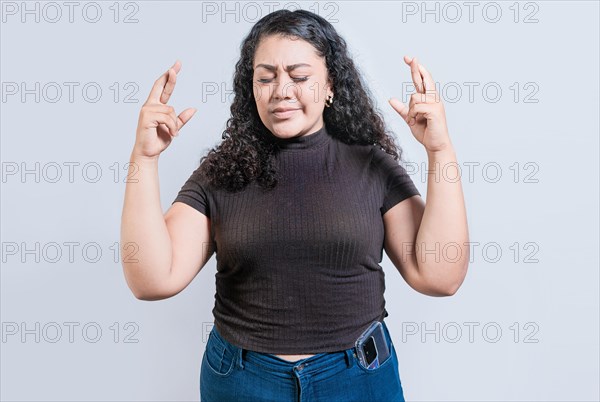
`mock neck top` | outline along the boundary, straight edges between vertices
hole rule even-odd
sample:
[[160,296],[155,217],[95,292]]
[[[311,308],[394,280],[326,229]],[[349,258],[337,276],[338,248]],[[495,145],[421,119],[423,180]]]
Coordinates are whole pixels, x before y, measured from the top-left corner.
[[241,191],[233,193],[211,187],[197,168],[185,183],[174,200],[187,204],[210,219],[210,235],[216,254],[216,271],[212,266],[202,268],[214,273],[216,288],[213,312],[215,327],[227,341],[244,349],[273,354],[310,354],[350,349],[364,330],[375,320],[381,321],[389,314],[385,307],[385,274],[381,265],[385,236],[383,216],[390,208],[409,197],[420,194],[404,169],[393,157],[374,145],[350,145],[330,136],[324,127],[311,134],[279,141],[282,151],[273,153],[274,165],[280,178],[276,187],[267,191],[253,182]]
[[278,147],[281,151],[287,151],[308,150],[317,149],[330,142],[332,138],[327,131],[325,124],[323,124],[323,127],[314,132],[289,138],[281,138],[276,136],[268,130],[268,135],[277,143]]

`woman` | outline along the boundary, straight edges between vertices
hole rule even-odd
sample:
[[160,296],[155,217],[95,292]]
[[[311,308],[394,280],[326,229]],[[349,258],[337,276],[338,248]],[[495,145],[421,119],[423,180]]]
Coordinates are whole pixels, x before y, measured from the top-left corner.
[[[168,104],[181,66],[179,61],[156,81],[141,112],[131,161],[136,170],[137,182],[127,184],[122,225],[122,244],[135,243],[140,251],[134,261],[123,260],[126,279],[137,299],[160,300],[182,292],[216,251],[217,263],[214,323],[202,361],[200,387],[202,401],[252,400],[265,401],[400,401],[404,400],[396,352],[385,321],[384,274],[380,265],[383,248],[408,284],[419,292],[433,296],[454,295],[465,277],[468,259],[466,215],[460,180],[441,180],[429,172],[427,205],[398,160],[400,154],[347,51],[345,42],[325,19],[305,10],[272,12],[257,22],[243,42],[234,77],[234,99],[222,142],[204,156],[163,217],[160,204],[158,181],[158,157],[197,110],[187,109],[177,116]],[[417,91],[407,107],[394,98],[389,103],[407,123],[415,138],[425,147],[430,164],[457,164],[442,108],[431,75],[415,59],[406,58]],[[355,341],[376,320],[381,323],[385,340],[375,346],[379,357],[386,347],[391,354],[372,369],[359,360]],[[446,243],[458,246],[458,256],[451,259],[433,255],[431,249],[445,249]]]

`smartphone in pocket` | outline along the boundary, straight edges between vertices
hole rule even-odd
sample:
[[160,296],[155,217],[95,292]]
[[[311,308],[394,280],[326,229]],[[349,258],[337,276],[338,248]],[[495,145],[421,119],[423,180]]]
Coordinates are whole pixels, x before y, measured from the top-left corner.
[[375,369],[387,360],[390,356],[390,351],[388,347],[382,324],[380,321],[375,321],[356,339],[355,346],[359,363],[365,368],[370,370]]

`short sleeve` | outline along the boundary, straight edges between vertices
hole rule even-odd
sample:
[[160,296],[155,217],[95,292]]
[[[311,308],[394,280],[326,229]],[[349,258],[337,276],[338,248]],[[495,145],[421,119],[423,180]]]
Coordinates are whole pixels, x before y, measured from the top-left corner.
[[376,171],[381,176],[383,189],[383,203],[380,209],[382,215],[386,213],[391,208],[405,199],[415,195],[421,195],[406,170],[402,167],[398,161],[394,160],[393,156],[374,146],[374,153],[372,162],[375,166]]
[[179,202],[186,203],[200,212],[210,218],[210,207],[208,197],[207,187],[204,179],[203,181],[200,172],[200,168],[197,168],[191,175],[181,188],[176,197],[172,203]]

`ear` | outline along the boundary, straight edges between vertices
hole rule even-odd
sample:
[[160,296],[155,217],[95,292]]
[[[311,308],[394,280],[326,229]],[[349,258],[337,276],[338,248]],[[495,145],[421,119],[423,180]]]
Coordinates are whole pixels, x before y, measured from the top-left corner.
[[333,83],[330,77],[328,77],[327,80],[327,82],[324,89],[326,90],[328,96],[329,94],[334,95],[333,92]]

